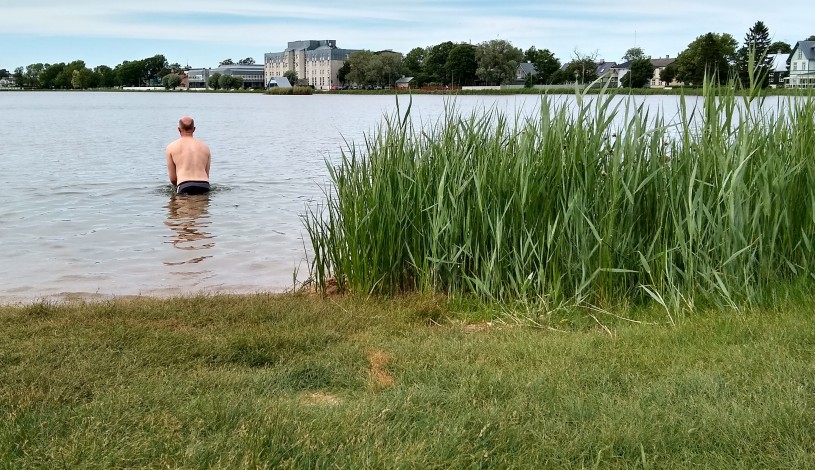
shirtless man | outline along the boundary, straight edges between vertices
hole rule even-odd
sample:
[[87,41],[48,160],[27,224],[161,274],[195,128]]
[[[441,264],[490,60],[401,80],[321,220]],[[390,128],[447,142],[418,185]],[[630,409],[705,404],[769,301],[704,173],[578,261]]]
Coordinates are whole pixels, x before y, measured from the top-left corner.
[[176,188],[177,194],[201,194],[210,191],[209,177],[211,154],[207,144],[193,137],[195,129],[193,118],[184,116],[180,119],[178,130],[181,137],[167,146],[166,155],[168,174],[170,181]]

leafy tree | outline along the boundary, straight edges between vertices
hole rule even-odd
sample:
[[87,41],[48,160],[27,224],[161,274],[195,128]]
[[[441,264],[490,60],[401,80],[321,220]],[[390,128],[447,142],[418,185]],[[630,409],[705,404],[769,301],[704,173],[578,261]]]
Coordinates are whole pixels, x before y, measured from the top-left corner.
[[403,59],[403,63],[405,74],[414,77],[415,83],[419,86],[423,86],[428,80],[424,68],[424,60],[426,52],[425,48],[416,47],[407,53]]
[[142,85],[144,65],[142,61],[139,60],[135,61],[124,61],[113,69],[116,77],[116,82],[122,86],[138,86]]
[[85,66],[85,62],[81,60],[76,60],[66,65],[63,71],[58,75],[57,80],[59,87],[63,89],[67,89],[78,88],[83,89],[91,87],[92,76],[92,72]]
[[179,63],[173,63],[168,65],[168,73],[180,74],[185,71],[184,70],[184,66],[183,68]]
[[23,87],[27,86],[27,83],[24,71],[24,67],[20,66],[20,67],[15,68],[14,72],[11,76],[14,78],[15,82],[18,87]]
[[232,59],[225,59],[220,62],[219,63],[219,67],[221,66],[230,65],[234,65],[234,63]]
[[769,85],[769,65],[770,58],[766,56],[769,52],[770,42],[770,33],[764,22],[758,21],[747,32],[743,45],[738,52],[738,69],[739,77],[743,86],[748,86],[750,81],[750,66],[749,61],[750,55],[752,53],[755,61],[754,70],[754,79],[761,80],[760,84],[763,88]]
[[402,75],[404,71],[401,54],[388,51],[377,53],[369,51],[359,51],[350,55],[347,62],[350,69],[345,76],[346,80],[352,83],[371,86],[376,85],[391,84]]
[[479,44],[476,49],[476,58],[478,65],[476,75],[482,80],[488,83],[499,84],[509,83],[514,80],[517,66],[522,61],[524,56],[522,51],[518,48],[514,47],[511,43],[505,40],[496,39],[494,40],[486,41]]
[[450,84],[450,73],[447,69],[448,58],[450,53],[455,46],[454,42],[447,41],[428,48],[424,57],[424,72],[426,73],[428,81],[433,83],[446,84]]
[[525,59],[534,65],[537,72],[535,76],[537,82],[545,84],[552,83],[553,76],[561,67],[560,61],[556,58],[552,52],[547,49],[539,50],[532,46],[525,52]]
[[557,70],[551,75],[546,83],[551,84],[563,84],[568,82],[574,80],[574,76],[572,73],[571,75],[567,73],[566,67],[562,67]]
[[232,82],[232,76],[227,74],[221,74],[219,77],[218,83],[219,89],[228,90],[231,88]]
[[58,89],[87,88],[91,87],[94,81],[92,71],[86,68],[84,61],[80,60],[76,60],[67,64],[64,63],[52,64],[46,67],[39,75],[40,87],[48,89]]
[[769,53],[782,53],[789,54],[792,50],[791,45],[783,41],[777,41],[770,44],[769,49]]
[[291,85],[296,85],[299,78],[297,72],[293,70],[288,70],[282,75],[286,78],[287,78]]
[[567,81],[573,80],[578,83],[584,84],[594,82],[598,77],[597,75],[596,52],[590,55],[586,55],[577,50],[573,51],[573,60],[569,62],[564,71]]
[[[40,75],[50,64],[37,63],[26,66],[25,71],[17,82],[19,86],[23,87],[36,88],[40,88]],[[17,78],[15,73],[15,79]]]
[[641,88],[648,84],[653,76],[654,71],[654,67],[649,57],[645,56],[634,60],[631,64],[629,72],[624,75],[622,83],[624,87],[633,88]]
[[810,36],[805,40],[810,41],[815,41],[815,35],[812,35]]
[[110,88],[114,87],[116,83],[116,79],[114,71],[109,67],[104,65],[100,65],[94,69],[94,73],[97,77],[97,86],[104,88]]
[[660,79],[666,86],[673,82],[676,77],[676,67],[674,64],[670,64],[662,69],[660,73]]
[[355,52],[349,55],[348,62],[350,65],[350,71],[346,77],[351,83],[362,85],[372,85],[373,82],[370,78],[371,73],[370,72],[373,60],[374,60],[374,53],[370,51],[364,50]]
[[530,73],[526,75],[524,82],[524,88],[533,88],[536,80],[535,79],[535,75]]
[[248,57],[238,61],[238,64],[243,65],[251,65],[255,64],[255,59],[250,57]]
[[114,72],[116,75],[118,84],[124,86],[140,86],[145,85],[151,82],[158,82],[160,77],[162,77],[171,71],[168,63],[164,55],[159,54],[145,59],[132,61],[125,61],[115,67]]
[[65,88],[65,86],[70,84],[70,80],[65,80],[64,74],[61,81],[60,78],[60,74],[62,74],[65,69],[66,65],[65,63],[59,63],[57,64],[51,64],[44,68],[38,75],[38,79],[39,83],[36,87],[41,87],[46,89],[61,88]]
[[647,57],[644,52],[642,48],[638,47],[629,48],[623,56],[622,59],[625,62],[631,61],[631,62],[635,61],[640,60]]
[[235,76],[228,74],[221,74],[218,81],[219,88],[224,90],[237,89],[242,88],[244,83],[242,77]]
[[730,35],[726,33],[720,34],[710,32],[696,38],[684,51],[679,54],[675,63],[677,71],[676,78],[685,83],[696,85],[701,85],[706,73],[710,76],[715,83],[721,84],[726,82],[737,55],[736,50],[737,41]]
[[455,86],[468,85],[472,85],[476,78],[477,65],[476,56],[476,48],[470,44],[466,43],[461,43],[454,46],[449,52],[445,68],[450,73],[451,85]]
[[181,85],[183,79],[179,75],[173,74],[166,74],[162,79],[162,84],[166,90],[174,89]]
[[146,82],[155,81],[159,81],[159,78],[170,72],[168,62],[164,55],[159,54],[142,60],[143,68],[143,78]]
[[6,69],[0,69],[0,78],[6,78],[10,77],[10,74],[8,70]]
[[71,87],[75,89],[83,89],[92,88],[94,78],[93,73],[89,68],[83,67],[83,68],[72,69]]
[[337,78],[339,82],[344,84],[347,80],[347,76],[351,69],[350,62],[346,60],[340,68],[338,69]]
[[395,81],[401,77],[403,71],[402,58],[400,53],[386,51],[374,55],[374,59],[371,63],[371,72],[372,76],[370,78],[375,84],[380,85],[385,84],[391,87]]
[[220,79],[222,75],[221,73],[217,72],[211,74],[207,80],[207,87],[214,90],[218,90],[220,87]]

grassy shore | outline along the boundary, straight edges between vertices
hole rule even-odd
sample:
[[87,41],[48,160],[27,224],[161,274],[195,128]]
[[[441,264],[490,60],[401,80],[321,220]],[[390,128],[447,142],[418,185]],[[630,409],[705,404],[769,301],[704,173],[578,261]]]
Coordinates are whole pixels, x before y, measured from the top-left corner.
[[574,310],[538,316],[536,325],[514,323],[510,314],[441,298],[414,296],[392,299],[322,298],[297,295],[260,295],[157,299],[137,299],[85,304],[41,304],[0,308],[0,468],[329,468],[628,468],[803,468],[815,466],[815,329],[813,296],[798,297],[772,310],[698,312],[670,323],[660,310],[600,312]]

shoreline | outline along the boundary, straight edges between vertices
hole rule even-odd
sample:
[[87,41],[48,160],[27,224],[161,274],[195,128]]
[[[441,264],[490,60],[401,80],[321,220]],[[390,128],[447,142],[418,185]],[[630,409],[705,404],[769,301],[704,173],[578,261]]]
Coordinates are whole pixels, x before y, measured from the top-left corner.
[[217,297],[226,296],[230,297],[269,296],[278,296],[299,293],[289,286],[288,288],[274,289],[204,289],[192,291],[170,288],[158,290],[153,290],[143,293],[108,294],[95,292],[63,292],[56,294],[50,294],[33,297],[18,297],[7,295],[0,297],[0,308],[25,308],[42,304],[58,306],[67,306],[79,304],[96,304],[110,302],[138,300],[153,301],[172,301],[178,299],[191,299],[201,297]]
[[[295,94],[296,96],[319,95],[358,95],[362,96],[377,95],[430,95],[453,96],[461,95],[474,96],[529,95],[571,95],[575,94],[637,96],[702,96],[704,92],[703,87],[662,89],[606,89],[593,87],[591,88],[559,88],[545,89],[533,88],[470,90],[423,90],[419,89],[401,90],[392,89],[382,90],[314,90],[308,94]],[[29,92],[83,93],[92,92],[127,93],[161,93],[234,94],[255,94],[272,96],[277,95],[260,89],[238,90],[212,90],[208,89],[166,90],[159,87],[131,88],[106,88],[77,90],[43,89],[20,89],[16,88],[0,89],[0,93]],[[762,89],[761,95],[766,97],[775,96],[805,97],[815,93],[815,89],[768,89]],[[735,91],[735,96],[749,96],[749,90]],[[281,96],[291,96],[288,94],[279,94]]]

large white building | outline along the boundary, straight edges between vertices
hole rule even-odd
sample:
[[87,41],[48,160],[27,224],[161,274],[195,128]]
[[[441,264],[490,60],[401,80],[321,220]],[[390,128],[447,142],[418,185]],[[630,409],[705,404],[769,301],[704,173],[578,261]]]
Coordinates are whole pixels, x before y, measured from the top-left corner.
[[798,41],[792,50],[787,60],[789,67],[789,76],[785,78],[787,87],[794,88],[811,88],[815,87],[815,41]]
[[339,70],[350,55],[359,50],[343,49],[336,48],[336,40],[306,40],[290,42],[284,52],[268,53],[264,54],[264,72],[266,84],[274,77],[284,76],[285,72],[292,71],[297,73],[298,79],[305,79],[309,85],[325,90],[340,86],[337,76]]

